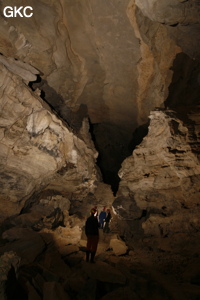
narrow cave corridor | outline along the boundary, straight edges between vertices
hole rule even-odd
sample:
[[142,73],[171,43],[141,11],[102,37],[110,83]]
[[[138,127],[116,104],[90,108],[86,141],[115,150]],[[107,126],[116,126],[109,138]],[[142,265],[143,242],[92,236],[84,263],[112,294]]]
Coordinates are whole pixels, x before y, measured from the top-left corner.
[[117,126],[109,124],[90,124],[90,132],[96,148],[99,153],[97,160],[97,164],[101,170],[103,181],[111,186],[114,196],[116,196],[118,189],[120,181],[118,174],[122,163],[127,157],[131,155],[136,146],[140,144],[148,132],[148,123],[147,123],[137,128],[136,128],[132,135],[130,141],[130,135],[128,135],[126,131],[122,129]]
[[[118,190],[120,179],[118,175],[122,163],[127,157],[131,155],[136,146],[140,144],[148,132],[149,121],[135,129],[131,134],[129,129],[125,129],[122,127],[114,124],[102,123],[92,124],[89,119],[89,130],[93,142],[98,152],[97,165],[100,169],[103,181],[107,184],[111,186],[114,196],[116,196]],[[73,111],[70,107],[64,106],[64,100],[40,78],[38,77],[37,81],[30,83],[29,86],[34,92],[40,89],[40,96],[51,108],[56,114],[59,117],[72,129],[75,134],[79,134],[84,118],[89,118],[87,105],[81,104],[77,111]],[[45,92],[40,88],[45,88],[46,92]]]

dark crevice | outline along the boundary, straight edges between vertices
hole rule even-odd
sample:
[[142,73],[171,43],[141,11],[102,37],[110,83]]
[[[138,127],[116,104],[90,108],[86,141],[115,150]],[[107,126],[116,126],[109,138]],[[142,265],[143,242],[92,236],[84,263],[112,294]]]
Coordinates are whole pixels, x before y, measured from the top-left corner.
[[169,25],[172,27],[177,27],[179,25],[178,21],[177,23],[171,24]]
[[169,87],[169,93],[168,97],[165,102],[166,107],[175,109],[177,107],[184,106],[197,105],[200,103],[199,100],[200,88],[199,81],[200,65],[199,61],[192,59],[184,53],[178,53],[174,61],[173,65],[171,69],[173,73],[172,81]]
[[67,127],[73,130],[74,134],[77,134],[81,128],[83,119],[88,117],[88,109],[86,105],[84,104],[80,104],[79,108],[75,111],[71,111],[73,110],[66,104],[64,99],[51,87],[48,85],[47,81],[46,81],[42,79],[38,76],[36,81],[32,82],[29,83],[29,87],[30,87],[32,91],[36,91],[36,89],[40,89],[40,96],[44,102],[46,102],[49,106],[55,115],[64,122]]
[[132,152],[136,147],[137,146],[141,143],[143,139],[148,133],[148,129],[150,121],[148,120],[146,123],[136,128],[132,136],[131,143],[130,141],[129,148],[130,152],[132,153]]
[[[117,193],[120,181],[118,174],[122,163],[127,157],[131,155],[136,146],[140,144],[148,131],[149,122],[137,128],[131,136],[130,132],[115,124],[103,123],[92,124],[90,121],[90,133],[95,146],[99,154],[97,160],[97,164],[101,171],[103,181],[111,186],[114,196]],[[40,96],[49,106],[55,115],[60,118],[65,122],[67,127],[72,129],[74,133],[78,135],[84,118],[88,118],[88,107],[82,103],[76,111],[72,111],[66,104],[63,98],[52,88],[48,84],[45,80],[42,80],[39,75],[36,81],[29,83],[29,87],[35,92],[38,88],[40,91]]]
[[14,300],[12,299],[19,300],[28,300],[28,296],[26,292],[22,287],[20,283],[18,281],[16,277],[15,270],[13,266],[11,266],[11,268],[8,273],[5,290],[6,294],[6,299],[9,300]]
[[114,195],[117,193],[120,181],[118,174],[122,163],[127,157],[131,155],[136,146],[140,144],[145,136],[147,135],[149,122],[137,128],[132,135],[131,139],[125,134],[127,133],[115,125],[111,124],[90,124],[90,132],[94,143],[96,148],[99,153],[97,160],[97,164],[101,171],[104,183],[111,185],[112,190]]

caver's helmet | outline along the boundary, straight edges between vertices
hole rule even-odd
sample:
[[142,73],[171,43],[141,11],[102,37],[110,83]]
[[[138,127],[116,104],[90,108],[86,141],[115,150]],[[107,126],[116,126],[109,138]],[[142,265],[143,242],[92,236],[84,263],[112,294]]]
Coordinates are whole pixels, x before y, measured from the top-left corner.
[[91,215],[92,213],[93,215],[97,212],[96,211],[95,209],[91,209],[90,213],[91,211]]

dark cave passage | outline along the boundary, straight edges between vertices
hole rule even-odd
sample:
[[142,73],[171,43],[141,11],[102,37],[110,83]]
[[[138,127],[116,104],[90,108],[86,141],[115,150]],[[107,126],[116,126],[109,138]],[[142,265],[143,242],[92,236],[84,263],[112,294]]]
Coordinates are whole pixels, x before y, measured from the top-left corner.
[[[89,119],[91,137],[98,152],[97,165],[100,169],[104,183],[109,184],[115,197],[118,190],[120,179],[118,175],[122,163],[127,157],[131,155],[136,146],[140,144],[148,132],[149,120],[147,123],[137,127],[133,133],[116,124],[108,123],[91,123]],[[40,96],[50,107],[55,114],[60,118],[72,129],[75,134],[78,134],[82,126],[82,122],[84,118],[89,118],[88,113],[88,107],[84,104],[80,104],[79,108],[75,111],[73,111],[64,103],[64,99],[57,94],[55,90],[48,85],[46,81],[42,80],[39,75],[36,81],[28,85],[35,92],[38,88],[40,91]]]
[[199,76],[200,72],[200,65],[199,61],[192,59],[184,53],[179,53],[176,57],[173,64],[172,69],[174,73],[173,74],[172,81],[169,87],[169,93],[168,97],[165,102],[165,106],[173,109],[177,107],[184,106],[194,105],[199,105],[200,84],[200,80]]
[[129,156],[131,155],[136,146],[142,142],[143,138],[147,135],[148,131],[148,123],[145,124],[139,127],[133,132],[132,136],[128,135],[126,131],[113,124],[97,123],[99,124],[90,124],[90,130],[92,138],[99,155],[97,160],[97,164],[101,171],[104,183],[111,185],[112,190],[114,195],[116,195],[120,181],[118,174],[119,169],[120,170],[122,162]]

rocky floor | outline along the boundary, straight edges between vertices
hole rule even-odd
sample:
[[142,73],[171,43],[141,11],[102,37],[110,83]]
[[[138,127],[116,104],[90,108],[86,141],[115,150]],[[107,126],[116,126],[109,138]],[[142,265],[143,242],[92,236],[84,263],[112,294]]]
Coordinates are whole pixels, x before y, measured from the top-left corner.
[[[75,300],[90,299],[88,300],[136,299],[195,300],[200,299],[200,262],[198,236],[190,238],[190,243],[186,243],[181,252],[176,251],[176,247],[172,252],[169,247],[175,241],[167,239],[154,241],[147,239],[137,243],[123,255],[118,255],[109,247],[110,241],[114,235],[113,233],[106,234],[100,231],[100,239],[95,264],[85,262],[85,251],[86,239],[84,233],[80,242],[76,245],[70,245],[66,243],[59,245],[59,251],[55,242],[50,234],[33,232],[22,228],[20,233],[19,229],[7,232],[7,239],[2,239],[0,250],[1,255],[0,274],[1,282],[0,299],[33,300],[66,300],[71,299]],[[14,233],[15,238],[12,237]]]

